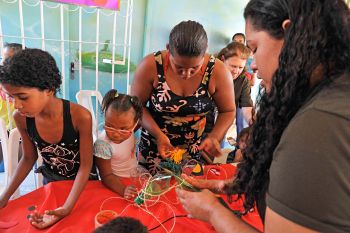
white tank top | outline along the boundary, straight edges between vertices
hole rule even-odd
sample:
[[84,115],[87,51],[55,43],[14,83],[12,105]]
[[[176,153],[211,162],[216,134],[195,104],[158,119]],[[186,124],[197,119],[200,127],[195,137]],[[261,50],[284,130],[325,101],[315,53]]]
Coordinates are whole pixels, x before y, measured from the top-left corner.
[[[99,138],[100,139],[106,142],[110,145],[112,150],[111,161],[111,166],[113,173],[114,174],[121,177],[129,177],[136,168],[137,166],[137,161],[135,153],[135,139],[133,134],[126,140],[123,142],[119,144],[113,143],[107,136],[104,130],[100,135]],[[102,156],[95,155],[95,156],[100,157]],[[107,158],[104,155],[103,158]]]

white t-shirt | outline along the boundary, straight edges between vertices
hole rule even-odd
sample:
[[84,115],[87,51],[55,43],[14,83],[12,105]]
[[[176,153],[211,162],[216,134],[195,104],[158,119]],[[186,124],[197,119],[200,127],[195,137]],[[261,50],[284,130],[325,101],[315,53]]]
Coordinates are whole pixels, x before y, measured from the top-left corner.
[[114,143],[109,139],[104,130],[94,144],[94,156],[104,159],[111,159],[111,167],[114,174],[121,177],[129,177],[135,170],[137,166],[137,160],[135,154],[135,139],[133,134],[128,139],[123,142],[119,144]]

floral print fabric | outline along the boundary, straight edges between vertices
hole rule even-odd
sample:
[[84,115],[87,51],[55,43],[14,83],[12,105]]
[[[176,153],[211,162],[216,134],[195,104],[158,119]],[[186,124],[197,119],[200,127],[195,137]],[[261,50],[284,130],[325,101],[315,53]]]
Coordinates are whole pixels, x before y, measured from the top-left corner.
[[[215,62],[215,57],[211,56],[206,67],[202,81],[196,91],[191,96],[181,97],[172,92],[167,83],[164,74],[163,61],[160,51],[154,54],[157,67],[158,83],[157,87],[153,91],[149,103],[148,110],[161,130],[169,139],[173,146],[186,150],[187,157],[191,157],[197,160],[201,157],[198,148],[201,142],[206,123],[206,114],[213,108],[214,104],[208,90],[209,82]],[[142,129],[139,147],[139,151],[146,162],[144,165],[153,175],[159,170],[159,165],[162,160],[157,151],[156,139],[147,130]]]

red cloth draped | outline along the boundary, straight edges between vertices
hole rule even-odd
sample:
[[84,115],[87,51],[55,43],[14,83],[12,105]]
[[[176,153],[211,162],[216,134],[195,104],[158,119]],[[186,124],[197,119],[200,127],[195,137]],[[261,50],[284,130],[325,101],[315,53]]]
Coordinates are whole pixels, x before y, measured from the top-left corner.
[[[12,233],[25,232],[42,232],[49,233],[68,232],[83,233],[92,232],[95,226],[94,219],[96,214],[101,210],[109,209],[113,210],[122,216],[130,216],[138,219],[150,229],[159,225],[159,221],[163,222],[174,215],[169,206],[173,209],[176,215],[185,215],[186,213],[177,200],[176,193],[172,190],[164,195],[160,198],[161,202],[149,207],[149,211],[158,218],[158,221],[155,218],[144,211],[134,206],[132,202],[129,202],[121,198],[116,194],[108,189],[99,181],[89,181],[86,187],[80,196],[77,203],[71,214],[49,228],[44,230],[38,230],[32,226],[27,219],[29,212],[28,207],[33,206],[37,206],[37,210],[41,213],[48,209],[54,209],[63,205],[72,187],[73,181],[60,181],[51,183],[17,199],[9,202],[5,208],[0,210],[0,232]],[[177,217],[175,221],[175,227],[172,232],[216,232],[208,223],[197,220],[184,217]],[[208,173],[208,177],[222,179],[226,177],[232,177],[235,170],[231,165],[222,165],[219,171]],[[245,221],[262,231],[263,227],[256,210],[254,211],[243,218]],[[1,229],[1,222],[6,223],[18,222],[18,224],[7,229]],[[169,231],[174,223],[173,218],[162,225]],[[242,203],[239,201],[230,205],[231,208],[238,209],[242,209]],[[161,226],[152,232],[166,232]],[[221,170],[224,167],[225,173]],[[218,169],[215,166],[211,168]]]

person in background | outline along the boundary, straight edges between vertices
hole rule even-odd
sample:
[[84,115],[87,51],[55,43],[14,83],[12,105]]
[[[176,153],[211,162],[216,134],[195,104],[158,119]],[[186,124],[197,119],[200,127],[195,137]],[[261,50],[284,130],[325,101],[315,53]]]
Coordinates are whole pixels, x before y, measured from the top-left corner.
[[[208,42],[207,34],[200,23],[193,21],[182,21],[171,30],[168,43],[165,50],[146,56],[136,69],[131,90],[131,94],[139,97],[144,106],[141,124],[142,128],[139,150],[141,155],[144,159],[146,168],[154,175],[159,169],[161,160],[170,156],[169,152],[176,147],[186,150],[186,156],[203,161],[203,152],[215,157],[221,154],[220,142],[235,118],[235,106],[234,101],[227,101],[234,99],[234,92],[231,75],[222,62],[214,57],[206,53]],[[218,116],[212,131],[203,139],[203,133],[206,123],[206,114],[213,109],[214,103],[218,108]]]
[[250,96],[250,87],[249,82],[246,76],[244,71],[246,64],[248,58],[251,50],[243,44],[238,42],[232,42],[229,44],[218,53],[217,57],[224,63],[231,73],[233,79],[235,95],[235,99],[236,109],[241,108],[243,113],[244,119],[251,125],[252,112],[252,108],[253,104],[252,100]]
[[[8,130],[9,130],[16,127],[14,122],[12,116],[14,109],[13,103],[11,102],[7,102],[5,93],[2,90],[1,85],[0,88],[0,118],[4,120]],[[13,43],[5,43],[4,45],[2,57],[2,65],[6,64],[13,55],[21,51],[22,51],[22,46],[21,44]]]
[[8,186],[0,196],[0,209],[5,206],[11,196],[23,181],[33,167],[40,155],[43,160],[43,165],[36,170],[43,174],[45,184],[49,182],[63,180],[74,180],[70,193],[63,205],[53,210],[47,210],[43,213],[36,212],[30,216],[29,220],[33,226],[41,229],[51,226],[69,214],[73,209],[89,178],[97,179],[96,169],[93,165],[92,145],[92,116],[88,110],[77,104],[55,97],[61,85],[61,75],[54,59],[50,54],[39,49],[26,49],[14,55],[1,69],[0,80],[4,92],[13,99],[15,108],[14,119],[22,139],[23,155]]
[[21,51],[22,51],[22,44],[16,43],[4,43],[3,50],[1,65],[3,65],[6,61],[6,60],[10,58],[15,54]]
[[[245,153],[246,159],[238,167],[238,172],[233,182],[225,187],[226,193],[244,195],[244,215],[256,204],[266,232],[302,233],[317,232],[334,232],[345,233],[350,231],[350,172],[350,129],[350,65],[350,10],[343,0],[250,0],[245,9],[247,43],[254,53],[252,69],[257,70],[265,90],[258,105],[259,109]],[[214,194],[207,190],[200,192],[190,192],[183,190],[177,190],[180,201],[191,216],[211,223],[217,232],[258,232],[219,203]]]
[[[236,110],[241,109],[244,118],[250,125],[252,122],[252,111],[253,103],[250,94],[250,87],[249,82],[244,72],[245,66],[250,53],[250,49],[243,44],[238,42],[232,42],[229,44],[218,53],[217,58],[221,60],[225,65],[230,72],[232,76],[232,82],[234,85],[235,100]],[[237,130],[236,123],[238,123],[237,118],[235,123],[231,125],[226,135],[225,139],[229,138],[235,138],[238,133]],[[205,131],[209,133],[214,123],[215,117],[212,115],[216,113],[210,113],[212,114],[207,116],[207,123]]]
[[105,186],[111,190],[128,199],[133,198],[137,193],[135,186],[125,186],[121,180],[121,177],[125,177],[129,178],[137,167],[137,162],[135,152],[134,130],[141,119],[142,115],[142,104],[137,97],[118,93],[117,90],[112,89],[107,92],[102,101],[102,108],[105,118],[104,130],[100,136],[96,141],[94,145],[94,155],[96,159],[96,164],[102,181]]
[[241,43],[245,45],[246,43],[246,38],[244,34],[245,33],[235,33],[232,38],[233,43],[234,42],[238,42]]
[[237,138],[238,144],[237,144],[235,149],[228,154],[227,161],[226,163],[234,163],[241,162],[245,159],[244,154],[244,152],[247,146],[250,131],[250,127],[248,127],[243,129],[242,129]]
[[128,217],[117,217],[96,229],[93,233],[147,233],[149,232],[146,226],[141,223],[140,221],[134,218]]
[[[12,102],[8,100],[7,101],[6,95],[2,90],[1,85],[0,88],[0,118],[5,122],[7,130],[9,131],[14,128],[16,127],[15,123],[12,116],[13,115],[14,107]],[[5,43],[3,49],[3,51],[1,65],[5,64],[13,55],[21,51],[22,51],[22,46],[21,44],[13,43]],[[1,147],[0,148],[0,172],[4,172],[4,164],[2,152]]]
[[[254,86],[255,82],[256,72],[253,72],[250,68],[251,63],[253,59],[253,53],[251,52],[248,57],[245,68],[244,69],[244,74],[246,77],[248,81],[250,88],[252,88]],[[244,121],[244,114],[240,108],[237,108],[236,116],[236,120],[237,132],[238,133],[247,125],[251,125],[251,122]],[[241,43],[245,45],[246,45],[246,38],[244,34],[242,33],[237,33],[233,35],[232,40],[233,41]]]

